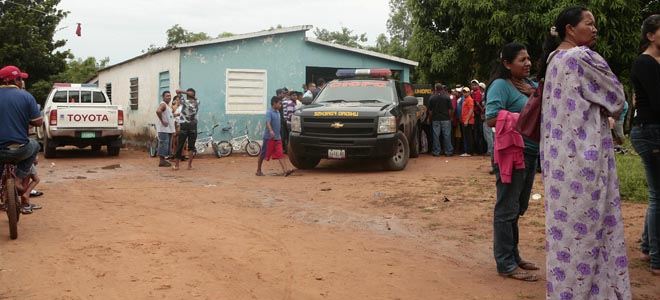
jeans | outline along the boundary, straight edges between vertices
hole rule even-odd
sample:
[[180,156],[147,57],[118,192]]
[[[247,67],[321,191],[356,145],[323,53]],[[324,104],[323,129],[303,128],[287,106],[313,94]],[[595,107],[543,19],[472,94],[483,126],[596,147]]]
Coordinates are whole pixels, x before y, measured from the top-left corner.
[[40,148],[39,143],[32,139],[29,139],[29,142],[22,147],[15,150],[4,149],[0,149],[0,162],[5,163],[13,163],[17,165],[16,172],[16,177],[21,178],[26,178],[30,173],[31,168],[33,165]]
[[432,121],[433,133],[433,142],[432,155],[440,155],[442,151],[442,148],[440,144],[440,136],[442,136],[442,144],[444,144],[444,155],[453,155],[453,147],[451,143],[451,123],[450,119],[445,121]]
[[158,156],[163,157],[165,157],[170,156],[171,147],[171,143],[172,133],[162,132],[158,132],[158,147],[157,152]]
[[487,154],[492,156],[493,152],[493,147],[494,134],[491,127],[488,126],[486,122],[483,122],[482,124],[483,130],[483,135],[487,145]]
[[649,204],[645,220],[644,231],[642,236],[641,251],[651,256],[651,269],[660,269],[660,204],[659,200],[660,184],[660,124],[642,124],[634,127],[630,134],[630,139],[635,150],[641,158],[644,166],[649,190]]
[[512,182],[509,184],[502,183],[498,164],[495,167],[497,198],[494,210],[494,254],[497,266],[498,273],[510,273],[518,267],[518,263],[521,259],[518,247],[519,238],[518,219],[525,213],[527,209],[535,175],[536,163],[536,155],[524,153],[525,165],[525,169],[521,170],[514,170],[512,176]]
[[473,129],[474,125],[469,123],[466,127],[464,124],[461,124],[464,149],[464,153],[472,154],[474,153],[473,142]]

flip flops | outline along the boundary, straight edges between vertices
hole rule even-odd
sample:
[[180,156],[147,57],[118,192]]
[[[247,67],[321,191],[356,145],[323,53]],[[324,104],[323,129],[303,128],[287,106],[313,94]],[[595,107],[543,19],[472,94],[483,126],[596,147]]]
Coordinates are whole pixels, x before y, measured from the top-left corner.
[[38,197],[43,195],[44,193],[39,191],[33,190],[30,193],[30,197]]

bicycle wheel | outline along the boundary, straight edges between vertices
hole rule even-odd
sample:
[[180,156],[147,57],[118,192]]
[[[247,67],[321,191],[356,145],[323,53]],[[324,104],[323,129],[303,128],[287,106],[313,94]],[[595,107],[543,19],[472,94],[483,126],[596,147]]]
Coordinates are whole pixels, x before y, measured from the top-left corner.
[[217,143],[213,143],[212,141],[211,146],[212,144],[212,148],[217,157],[220,158],[222,157],[222,154],[219,147]]
[[250,141],[246,146],[246,151],[250,157],[251,156],[254,157],[259,155],[261,151],[261,146],[258,142],[254,141]]
[[217,143],[217,145],[222,156],[228,156],[232,154],[233,148],[232,150],[232,145],[227,141],[221,141]]
[[158,139],[157,137],[153,137],[148,143],[148,149],[150,157],[155,157],[157,154],[158,143]]
[[18,236],[18,223],[20,212],[20,208],[18,204],[18,193],[16,189],[15,182],[15,178],[8,178],[6,184],[5,196],[5,201],[7,206],[6,209],[9,221],[10,237],[12,239],[16,239]]

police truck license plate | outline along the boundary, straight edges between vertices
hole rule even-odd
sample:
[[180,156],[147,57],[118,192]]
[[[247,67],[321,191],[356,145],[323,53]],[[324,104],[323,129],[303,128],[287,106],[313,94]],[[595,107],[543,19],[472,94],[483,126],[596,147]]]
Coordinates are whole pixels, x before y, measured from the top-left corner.
[[345,159],[345,150],[343,149],[328,149],[328,158],[333,159]]
[[81,134],[81,138],[95,138],[95,132],[82,132]]

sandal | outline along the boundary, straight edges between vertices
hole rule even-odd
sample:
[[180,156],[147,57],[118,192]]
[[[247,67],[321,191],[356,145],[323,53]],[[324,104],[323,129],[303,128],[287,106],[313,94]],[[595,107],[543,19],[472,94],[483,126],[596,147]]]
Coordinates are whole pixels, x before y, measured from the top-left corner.
[[33,213],[32,209],[30,205],[26,206],[23,206],[21,209],[21,213],[24,214],[31,214]]
[[175,166],[172,166],[172,170],[179,170],[179,167]]
[[536,274],[529,273],[525,271],[517,271],[519,272],[513,271],[515,272],[505,273],[499,273],[499,275],[504,277],[518,280],[522,281],[533,282],[538,280]]
[[540,270],[540,269],[535,263],[527,261],[522,260],[518,262],[518,266],[522,269],[527,270]]
[[254,174],[257,176],[266,176],[260,171],[259,171]]
[[285,172],[284,176],[287,177],[291,175],[294,171],[293,169],[291,170],[289,170]]
[[31,209],[34,210],[38,209],[42,209],[42,206],[41,206],[37,204],[31,203],[30,206]]

